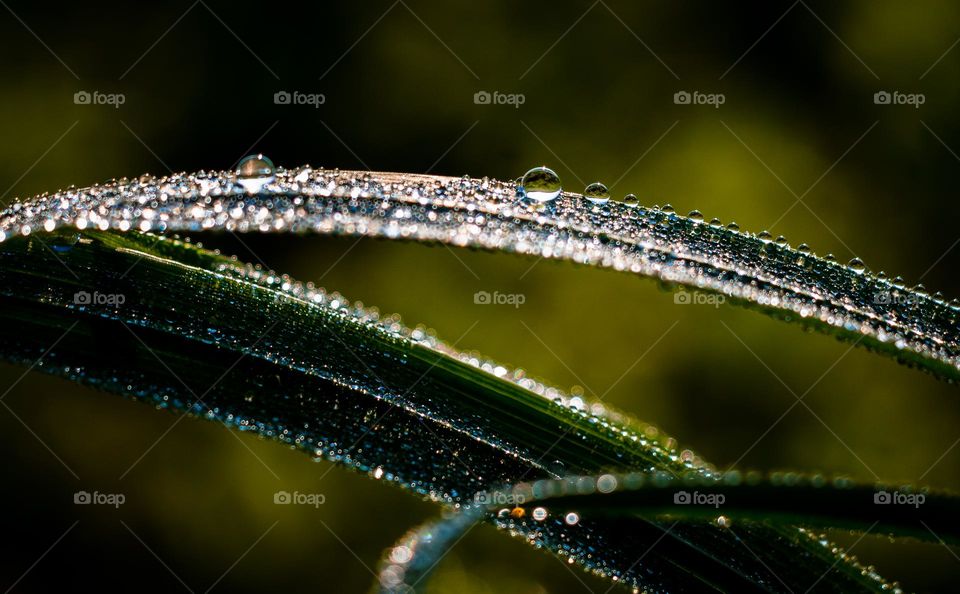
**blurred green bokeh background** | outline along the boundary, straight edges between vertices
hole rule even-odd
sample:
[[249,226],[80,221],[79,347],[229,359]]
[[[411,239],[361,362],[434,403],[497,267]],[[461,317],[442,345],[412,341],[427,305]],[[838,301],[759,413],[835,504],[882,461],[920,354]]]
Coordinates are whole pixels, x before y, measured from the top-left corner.
[[[149,172],[228,168],[248,152],[263,152],[280,164],[516,178],[532,165],[547,164],[559,172],[568,190],[602,179],[618,197],[635,191],[643,204],[668,203],[756,231],[766,229],[845,261],[857,255],[872,268],[960,297],[956,182],[959,170],[960,6],[950,2],[771,2],[752,6],[699,2],[406,2],[355,3],[176,3],[169,6],[90,2],[52,8],[15,1],[0,9],[0,44],[5,54],[0,92],[0,203],[66,186]],[[408,325],[423,322],[460,347],[478,350],[563,387],[577,386],[661,428],[721,467],[813,470],[960,489],[960,408],[956,388],[861,350],[737,308],[679,305],[653,283],[622,275],[500,255],[350,238],[243,238],[244,244],[211,235],[202,241],[403,316]],[[105,591],[262,590],[365,591],[380,553],[409,527],[438,513],[434,505],[248,435],[240,443],[219,426],[176,417],[42,375],[2,364],[0,424],[7,474],[3,496],[7,554],[0,558],[0,587],[48,592],[65,578]],[[440,564],[436,592],[604,592],[606,585],[489,528],[474,531]],[[868,535],[853,552],[911,590],[946,591],[960,572],[958,553],[938,544],[895,543]],[[123,508],[75,507],[71,495],[79,489],[126,493]],[[325,493],[321,508],[274,506],[271,494],[280,489]],[[525,294],[523,307],[474,305],[473,294],[480,290]],[[74,92],[123,93],[121,107],[74,104]],[[674,92],[723,93],[723,106],[676,105]],[[324,94],[320,107],[274,104],[277,91]],[[923,93],[924,105],[876,105],[874,92]],[[522,106],[475,104],[477,91],[524,94]],[[850,545],[858,538],[840,532],[833,537]]]

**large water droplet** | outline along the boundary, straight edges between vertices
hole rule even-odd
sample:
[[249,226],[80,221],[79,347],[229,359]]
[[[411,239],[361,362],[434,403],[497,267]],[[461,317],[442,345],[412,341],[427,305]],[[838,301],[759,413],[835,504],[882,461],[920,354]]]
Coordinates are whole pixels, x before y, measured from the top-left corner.
[[848,262],[848,267],[855,272],[860,273],[865,271],[866,267],[863,261],[855,257]]
[[639,201],[636,195],[632,193],[630,193],[623,198],[623,202],[626,206],[635,207],[639,205]]
[[536,167],[526,172],[520,180],[520,184],[527,198],[536,202],[547,202],[555,199],[561,194],[561,181],[558,175],[552,170],[546,167]]
[[235,172],[237,177],[237,181],[243,186],[248,193],[257,193],[267,184],[271,183],[275,178],[275,169],[274,165],[270,159],[261,154],[247,156],[239,162]]
[[601,204],[608,202],[610,198],[609,188],[600,182],[595,182],[590,184],[584,189],[583,194],[584,197],[594,203]]

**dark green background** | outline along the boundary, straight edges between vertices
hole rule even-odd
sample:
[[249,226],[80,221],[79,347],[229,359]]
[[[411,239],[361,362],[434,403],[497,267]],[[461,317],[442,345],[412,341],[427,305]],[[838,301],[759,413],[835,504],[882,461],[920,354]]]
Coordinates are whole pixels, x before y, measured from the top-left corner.
[[[516,178],[532,165],[548,164],[573,191],[596,179],[608,182],[616,197],[635,191],[643,204],[668,203],[756,231],[766,228],[845,261],[856,255],[874,268],[958,297],[957,201],[960,77],[960,5],[948,2],[771,2],[748,4],[697,2],[409,2],[403,3],[119,3],[9,3],[0,9],[0,189],[1,201],[148,171],[230,168],[245,153],[261,151],[282,164]],[[737,308],[679,305],[652,283],[624,275],[497,255],[367,240],[246,236],[244,243],[206,236],[202,241],[403,316],[407,324],[426,323],[448,340],[526,369],[563,387],[576,386],[659,426],[721,467],[812,470],[960,489],[960,409],[956,388],[845,344]],[[381,550],[437,509],[400,491],[246,435],[239,441],[218,425],[186,420],[164,435],[175,417],[48,377],[3,364],[0,426],[6,471],[2,493],[5,554],[0,557],[0,588],[40,592],[62,583],[108,591],[176,591],[180,589],[229,591],[365,591]],[[486,527],[473,532],[440,564],[436,592],[604,592],[607,586]],[[960,572],[958,553],[938,544],[895,543],[868,535],[853,552],[911,590],[945,591]],[[274,506],[271,495],[279,489],[321,492],[328,498],[320,510]],[[127,494],[121,510],[72,505],[77,489]],[[478,290],[525,294],[523,307],[473,305]],[[677,90],[725,94],[721,108],[673,104]],[[525,94],[522,107],[474,104],[473,94],[482,90]],[[121,108],[73,104],[79,90],[125,94]],[[279,90],[325,94],[321,108],[273,104]],[[925,94],[923,107],[873,104],[878,90]],[[77,525],[24,576],[24,572],[78,519]],[[832,537],[852,544],[858,537],[840,533]]]

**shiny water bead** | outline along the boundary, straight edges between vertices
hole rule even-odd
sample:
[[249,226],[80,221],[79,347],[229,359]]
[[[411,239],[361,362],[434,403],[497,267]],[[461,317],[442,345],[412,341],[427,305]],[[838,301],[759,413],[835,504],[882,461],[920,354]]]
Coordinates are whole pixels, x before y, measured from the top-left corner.
[[765,242],[770,242],[772,239],[772,235],[767,231],[765,230],[760,232],[757,236],[758,239]]
[[697,210],[692,210],[687,215],[689,219],[699,222],[705,220],[701,212]]
[[266,185],[274,181],[276,172],[274,165],[270,159],[261,154],[246,156],[238,164],[235,173],[238,181],[248,193],[257,193]]
[[725,227],[729,230],[734,232],[738,232],[740,230],[740,226],[735,222],[731,222]]
[[866,267],[864,263],[861,259],[854,257],[848,262],[847,266],[853,271],[858,273],[862,273],[865,271]]
[[566,514],[564,519],[565,523],[572,526],[578,524],[580,520],[580,516],[575,512],[570,512]]
[[609,188],[600,182],[595,182],[590,184],[584,189],[583,194],[584,198],[596,204],[602,204],[608,202],[610,198]]
[[49,247],[55,252],[64,253],[73,249],[79,241],[80,235],[74,232],[72,234],[71,232],[54,235],[48,243]]
[[546,167],[536,167],[526,172],[519,181],[519,186],[522,188],[523,194],[527,199],[540,203],[552,201],[558,197],[562,190],[560,178],[554,171]]
[[609,493],[613,491],[617,488],[618,482],[616,477],[610,474],[605,474],[598,478],[597,481],[596,488],[602,493]]
[[635,207],[639,205],[639,201],[636,195],[632,193],[625,195],[623,199],[623,204],[631,207]]
[[668,214],[672,214],[675,213],[675,209],[670,204],[666,204],[662,207],[661,211]]
[[543,507],[536,507],[532,512],[531,516],[534,520],[538,521],[542,521],[546,519],[548,515],[548,511]]

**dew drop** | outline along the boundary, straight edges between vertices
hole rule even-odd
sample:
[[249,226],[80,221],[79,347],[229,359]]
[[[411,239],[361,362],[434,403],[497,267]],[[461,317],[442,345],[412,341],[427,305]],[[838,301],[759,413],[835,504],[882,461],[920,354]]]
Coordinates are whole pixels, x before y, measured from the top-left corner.
[[690,220],[697,221],[703,221],[704,218],[701,212],[697,210],[693,210],[687,215]]
[[555,199],[560,195],[562,189],[560,177],[552,170],[546,167],[535,167],[524,174],[519,183],[525,196],[532,201],[542,203],[551,201]]
[[857,273],[862,273],[865,271],[866,267],[863,261],[855,257],[848,262],[848,267],[853,271]]
[[728,528],[732,525],[732,521],[727,517],[722,515],[717,517],[715,521],[717,526],[721,528]]
[[669,204],[667,204],[662,207],[661,211],[667,214],[671,214],[675,213],[675,209]]
[[547,509],[543,507],[536,507],[532,512],[532,518],[537,521],[542,521],[546,519],[548,515]]
[[568,512],[565,517],[564,520],[567,524],[572,526],[578,524],[580,520],[580,516],[575,512]]
[[625,206],[635,207],[639,205],[639,201],[636,195],[632,193],[630,193],[623,198],[623,202]]
[[246,156],[239,163],[235,171],[238,183],[242,185],[247,192],[252,194],[258,192],[266,185],[275,180],[275,167],[270,159],[261,154]]
[[56,252],[63,253],[67,252],[73,249],[79,241],[80,237],[79,233],[71,233],[67,232],[61,234],[55,235],[51,240],[49,244],[51,249]]
[[413,557],[413,552],[409,547],[401,545],[392,549],[390,555],[390,559],[393,563],[404,564],[408,563]]
[[595,182],[590,184],[584,189],[583,196],[587,199],[596,204],[602,204],[608,202],[610,198],[609,189],[603,184],[599,182]]
[[615,490],[618,484],[616,477],[610,474],[605,474],[598,478],[597,483],[597,489],[602,493],[609,493]]

